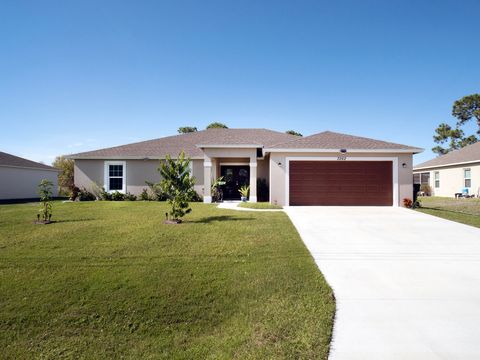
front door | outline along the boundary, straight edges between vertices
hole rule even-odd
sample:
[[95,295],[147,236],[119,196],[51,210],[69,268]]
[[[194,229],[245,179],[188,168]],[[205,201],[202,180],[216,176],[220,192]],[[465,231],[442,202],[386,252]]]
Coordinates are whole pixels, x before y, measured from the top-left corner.
[[223,198],[226,200],[239,200],[241,197],[239,191],[240,187],[244,185],[249,185],[249,177],[250,177],[248,165],[222,165],[220,171],[221,169],[221,175],[225,181],[225,185],[223,185]]

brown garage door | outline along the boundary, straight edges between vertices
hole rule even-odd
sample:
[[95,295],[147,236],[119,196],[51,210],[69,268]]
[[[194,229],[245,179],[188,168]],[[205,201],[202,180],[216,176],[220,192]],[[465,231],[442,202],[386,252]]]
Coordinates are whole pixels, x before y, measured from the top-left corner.
[[350,205],[391,206],[393,201],[392,178],[392,161],[290,161],[289,168],[289,175],[290,205],[335,205],[346,206]]

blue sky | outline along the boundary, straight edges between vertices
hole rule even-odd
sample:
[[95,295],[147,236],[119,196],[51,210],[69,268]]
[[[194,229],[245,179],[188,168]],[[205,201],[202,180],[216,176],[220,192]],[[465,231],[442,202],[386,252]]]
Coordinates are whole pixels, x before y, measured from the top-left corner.
[[480,56],[478,18],[480,2],[475,0],[445,1],[227,1],[118,1],[42,1],[0,0],[0,150],[49,164],[56,155],[78,152],[175,134],[179,126],[190,125],[204,128],[209,122],[220,121],[231,127],[263,127],[282,131],[293,129],[306,135],[326,130],[370,137],[423,147],[428,150],[414,158],[416,163],[431,158],[432,136],[435,126],[444,121],[455,123],[450,114],[453,101],[465,95],[480,92]]

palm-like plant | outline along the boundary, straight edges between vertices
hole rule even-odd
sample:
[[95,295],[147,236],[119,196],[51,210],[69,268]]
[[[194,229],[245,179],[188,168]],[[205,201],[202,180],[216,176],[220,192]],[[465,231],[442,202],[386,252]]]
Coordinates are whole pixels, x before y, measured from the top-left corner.
[[221,188],[221,186],[225,185],[226,183],[223,176],[222,176],[216,179],[212,182],[211,189],[212,198],[213,202],[223,201],[223,192]]
[[239,190],[238,190],[241,196],[244,201],[248,198],[250,187],[249,185],[244,185],[242,186],[241,186]]
[[53,191],[52,193],[53,183],[47,179],[43,179],[38,186],[38,193],[40,197],[41,207],[39,210],[38,220],[41,216],[43,222],[50,222],[52,215],[52,206],[51,202]]
[[195,194],[194,186],[195,182],[195,178],[191,176],[190,166],[190,159],[185,157],[183,150],[179,155],[177,159],[172,159],[168,154],[166,157],[165,162],[162,162],[159,170],[162,177],[160,184],[163,193],[167,199],[167,202],[171,208],[169,214],[174,222],[180,222],[182,217],[191,212],[191,208],[189,206],[189,202],[194,198]]

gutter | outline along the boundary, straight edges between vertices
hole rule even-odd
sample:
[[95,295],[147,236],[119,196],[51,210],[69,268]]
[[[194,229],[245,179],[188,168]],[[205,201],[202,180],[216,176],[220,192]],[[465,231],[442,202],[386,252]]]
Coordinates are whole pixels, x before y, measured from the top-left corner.
[[32,167],[22,166],[6,165],[0,164],[0,167],[17,168],[22,169],[35,170],[39,170],[57,172],[62,172],[62,170],[58,169],[52,167],[51,169],[46,168]]
[[311,148],[305,148],[301,149],[297,148],[296,149],[280,148],[266,148],[263,153],[269,152],[273,153],[277,152],[302,153],[338,153],[342,153],[346,154],[351,153],[398,153],[415,154],[420,153],[425,150],[421,148],[405,149],[333,149]]
[[[75,160],[163,160],[167,158],[164,156],[82,156],[70,155],[66,155],[65,158]],[[204,158],[205,157],[201,157],[195,156],[197,157],[190,157],[190,160],[203,160]],[[172,159],[176,159],[176,157],[172,157]]]

